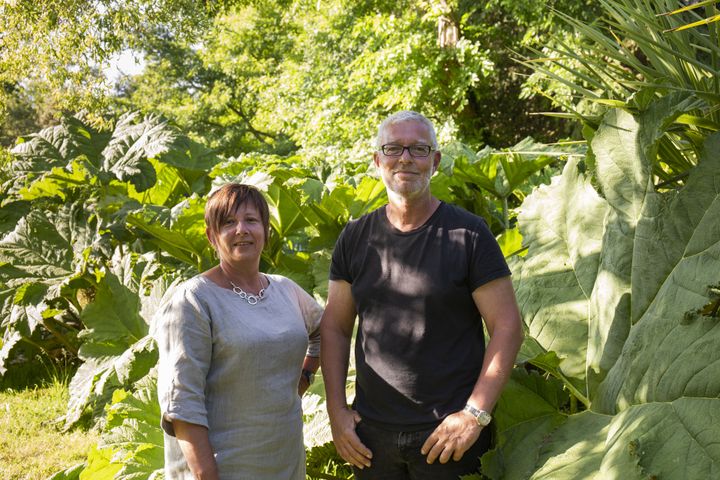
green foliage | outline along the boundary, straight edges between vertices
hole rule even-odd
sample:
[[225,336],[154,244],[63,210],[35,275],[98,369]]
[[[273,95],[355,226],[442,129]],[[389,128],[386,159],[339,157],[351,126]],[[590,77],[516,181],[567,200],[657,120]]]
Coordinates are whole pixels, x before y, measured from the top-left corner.
[[127,84],[130,104],[135,108],[162,112],[203,141],[229,155],[253,150],[287,153],[301,147],[311,152],[321,146],[320,156],[333,155],[331,148],[345,150],[375,133],[370,128],[389,112],[404,108],[420,109],[444,122],[453,113],[463,109],[467,92],[489,68],[484,51],[477,44],[461,39],[454,48],[440,48],[436,40],[436,16],[429,14],[416,1],[406,1],[399,4],[363,3],[339,1],[328,7],[302,2],[280,2],[267,0],[240,7],[218,17],[198,48],[196,40],[182,43],[172,38],[152,44],[147,72]]
[[204,207],[205,201],[194,195],[171,208],[149,204],[127,216],[127,222],[128,226],[134,227],[143,233],[148,246],[153,246],[158,250],[166,253],[194,268],[196,272],[204,271],[214,264],[215,260],[214,252],[205,235],[204,222]]
[[[521,233],[530,246],[527,256],[514,265],[517,294],[530,335],[547,353],[525,345],[527,360],[557,378],[549,384],[525,381],[526,375],[516,374],[497,409],[499,448],[482,459],[485,472],[492,478],[583,478],[617,476],[624,478],[695,478],[712,476],[720,460],[709,439],[719,433],[707,429],[720,410],[717,398],[720,391],[715,368],[720,331],[714,317],[686,315],[711,302],[710,286],[716,284],[720,269],[718,245],[720,186],[717,151],[720,147],[719,134],[709,136],[699,162],[681,190],[661,192],[652,183],[653,153],[675,113],[673,98],[657,100],[643,115],[633,116],[615,109],[605,115],[592,141],[598,190],[579,169],[579,162],[569,160],[561,177],[527,197],[519,218]],[[572,398],[569,406],[547,389],[561,381],[574,398],[586,401],[588,410],[575,413]],[[518,418],[518,401],[530,418]],[[557,351],[560,362],[547,355]]]
[[134,385],[132,393],[122,390],[116,390],[113,394],[112,403],[106,407],[107,415],[106,424],[98,446],[103,449],[108,448],[114,450],[113,460],[122,462],[123,467],[114,478],[118,480],[125,480],[142,476],[146,478],[159,478],[164,464],[163,445],[163,433],[158,423],[161,414],[157,398],[156,373],[155,370]]
[[10,364],[35,357],[39,350],[47,358],[63,357],[65,352],[79,357],[83,362],[71,384],[71,396],[66,417],[66,428],[74,424],[88,405],[100,410],[115,388],[131,385],[155,364],[158,356],[147,336],[147,321],[141,317],[141,310],[153,310],[150,305],[167,282],[161,278],[164,270],[175,271],[175,265],[164,265],[147,252],[152,247],[133,235],[125,219],[144,202],[157,202],[154,208],[162,208],[198,191],[204,193],[211,185],[206,173],[218,160],[210,151],[182,136],[157,117],[143,118],[130,114],[122,117],[111,131],[97,130],[76,118],[68,118],[59,125],[21,139],[12,151],[15,161],[3,164],[3,171],[9,171],[0,208],[0,306],[3,318],[0,357],[0,375]]
[[[529,69],[513,61],[513,54],[531,44],[542,44],[548,33],[561,27],[553,11],[536,2],[479,1],[441,2],[421,0],[351,2],[340,0],[321,4],[299,1],[262,0],[230,9],[217,17],[198,40],[169,35],[152,38],[145,45],[147,70],[124,83],[118,102],[122,107],[162,113],[195,138],[228,156],[250,151],[285,155],[294,152],[336,163],[363,157],[378,122],[390,113],[403,108],[422,111],[436,122],[444,139],[455,138],[476,147],[484,144],[509,145],[531,134],[554,138],[562,128],[556,119],[528,115],[531,111],[548,109],[545,98],[519,99],[520,89]],[[567,0],[554,2],[558,8],[590,19],[597,8],[594,2]]]
[[5,100],[12,91],[28,80],[35,81],[34,99],[52,98],[60,109],[77,111],[87,107],[96,108],[106,103],[110,85],[100,72],[109,64],[111,58],[127,48],[139,49],[147,39],[157,35],[177,35],[191,38],[208,23],[211,17],[231,2],[206,2],[201,5],[187,0],[173,0],[162,2],[136,0],[127,2],[79,0],[57,2],[44,0],[37,2],[12,1],[0,3],[0,30],[3,34],[0,44],[0,117],[4,117]]
[[71,396],[65,421],[67,428],[77,420],[87,405],[98,403],[97,407],[102,407],[117,388],[128,387],[141,378],[157,363],[158,356],[154,342],[148,335],[148,323],[140,315],[140,299],[137,292],[120,283],[119,279],[111,273],[106,273],[95,286],[95,299],[82,310],[81,319],[85,328],[79,335],[83,342],[77,354],[83,362],[70,384]]
[[117,389],[112,394],[112,400],[105,407],[106,416],[98,444],[89,454],[87,460],[83,463],[57,473],[51,478],[60,480],[77,479],[90,479],[127,480],[141,478],[163,478],[164,455],[163,450],[163,432],[159,425],[160,411],[157,398],[156,373],[154,369],[134,384],[131,390]]
[[[127,115],[111,131],[97,130],[75,118],[25,138],[13,152],[17,161],[9,166],[21,175],[5,185],[8,195],[1,211],[5,233],[0,242],[3,308],[8,312],[2,353],[6,366],[26,355],[21,345],[33,345],[52,357],[54,352],[48,339],[53,338],[82,362],[71,382],[65,428],[70,428],[88,410],[98,420],[109,403],[125,406],[127,402],[116,392],[139,388],[139,382],[158,361],[155,346],[148,334],[149,322],[169,285],[211,267],[215,261],[205,235],[203,209],[210,184],[237,181],[253,184],[264,192],[271,208],[270,239],[262,259],[263,270],[290,276],[321,300],[327,295],[327,275],[332,247],[344,224],[386,203],[383,183],[368,171],[369,163],[329,166],[301,156],[245,155],[220,163],[210,151],[182,136],[155,117]],[[157,470],[159,454],[152,439],[157,415],[138,406],[136,419],[108,416],[105,425],[117,434],[138,437],[138,446],[123,445],[123,440],[109,440],[89,457],[86,467],[59,473],[60,477],[103,475],[119,477]],[[483,154],[498,164],[492,183],[478,181],[474,198],[481,198],[481,188],[488,188],[491,195],[523,196],[521,183],[556,158],[557,153],[527,140],[512,157],[485,149]],[[350,472],[333,448],[322,398],[310,396],[317,402],[306,406],[310,471],[319,478],[346,477]],[[462,191],[472,169],[460,170],[458,159],[438,173],[432,187],[437,194],[453,202],[452,185]]]
[[[493,231],[500,232],[510,229],[510,209],[518,207],[524,198],[522,187],[526,185],[529,179],[557,160],[566,158],[573,155],[582,155],[584,149],[570,145],[561,147],[538,144],[529,137],[511,148],[499,150],[486,147],[476,153],[463,144],[455,142],[444,149],[440,167],[445,176],[436,176],[433,180],[434,192],[440,198],[449,202],[458,203],[468,210],[482,215],[488,219],[494,220],[500,225],[491,225]],[[500,205],[501,211],[497,212],[496,205]]]
[[[720,113],[716,107],[720,97],[720,83],[716,80],[720,67],[720,49],[717,24],[682,31],[678,28],[704,18],[701,11],[693,9],[678,15],[659,15],[676,10],[677,1],[648,2],[641,0],[602,0],[604,15],[599,22],[589,24],[561,13],[560,18],[576,31],[576,38],[557,36],[541,51],[536,50],[535,58],[527,63],[537,71],[541,88],[561,106],[587,125],[586,138],[591,139],[593,130],[597,130],[602,113],[609,108],[618,107],[634,114],[647,110],[654,101],[675,92],[683,101],[678,103],[678,112],[657,146],[658,156],[652,172],[668,185],[673,185],[685,178],[689,169],[695,164],[702,151],[705,135],[720,130]],[[708,5],[705,15],[709,18],[717,9]]]

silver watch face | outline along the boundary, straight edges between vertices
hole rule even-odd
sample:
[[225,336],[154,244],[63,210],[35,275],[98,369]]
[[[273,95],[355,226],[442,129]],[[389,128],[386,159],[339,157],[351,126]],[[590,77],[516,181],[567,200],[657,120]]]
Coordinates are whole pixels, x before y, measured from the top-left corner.
[[479,411],[478,415],[476,417],[477,423],[481,426],[485,427],[486,426],[491,422],[492,418],[490,414],[488,412],[484,411]]
[[482,427],[487,426],[491,422],[492,418],[490,414],[484,410],[480,410],[468,404],[463,409],[474,416],[478,425]]

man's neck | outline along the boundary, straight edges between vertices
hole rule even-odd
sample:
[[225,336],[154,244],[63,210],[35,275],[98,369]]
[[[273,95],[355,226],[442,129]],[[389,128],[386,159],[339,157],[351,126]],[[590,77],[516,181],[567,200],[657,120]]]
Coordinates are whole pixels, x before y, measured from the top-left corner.
[[392,226],[399,230],[404,232],[411,231],[420,227],[430,218],[441,203],[438,199],[429,194],[416,198],[410,199],[389,193],[389,202],[386,208],[386,215]]

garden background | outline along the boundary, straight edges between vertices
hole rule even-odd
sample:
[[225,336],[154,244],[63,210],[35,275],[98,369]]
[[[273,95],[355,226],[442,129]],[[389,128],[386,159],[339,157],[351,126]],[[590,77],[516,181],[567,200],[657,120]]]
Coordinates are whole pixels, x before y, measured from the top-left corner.
[[[3,407],[0,459],[0,478],[135,479],[162,478],[162,439],[155,388],[157,348],[151,337],[152,317],[164,294],[179,282],[214,264],[203,226],[203,203],[212,186],[235,180],[257,185],[271,205],[271,238],[260,269],[289,276],[324,302],[330,253],[343,224],[383,204],[385,190],[370,164],[376,125],[400,108],[421,111],[436,123],[444,158],[430,185],[435,195],[485,217],[509,261],[527,335],[517,365],[493,415],[494,448],[482,458],[483,473],[471,478],[510,479],[720,479],[720,115],[720,15],[716,1],[622,0],[536,2],[528,0],[230,0],[208,1],[16,0],[0,4],[0,403]],[[351,472],[334,451],[324,410],[322,382],[317,382],[303,401],[309,479],[347,479]],[[107,76],[120,55],[136,57],[138,74]],[[22,454],[21,446],[51,438],[41,454]],[[56,455],[75,448],[77,458]]]

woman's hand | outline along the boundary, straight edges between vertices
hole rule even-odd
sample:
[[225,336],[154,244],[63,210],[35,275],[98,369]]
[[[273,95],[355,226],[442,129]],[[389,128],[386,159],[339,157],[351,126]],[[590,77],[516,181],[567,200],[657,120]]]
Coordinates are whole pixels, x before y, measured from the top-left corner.
[[301,398],[308,389],[310,385],[310,384],[305,375],[301,375],[300,378],[298,386],[298,393]]
[[320,362],[318,357],[314,357],[306,356],[303,362],[302,369],[298,386],[298,393],[301,398],[308,389],[312,382],[308,376],[314,377],[315,373],[319,369]]

